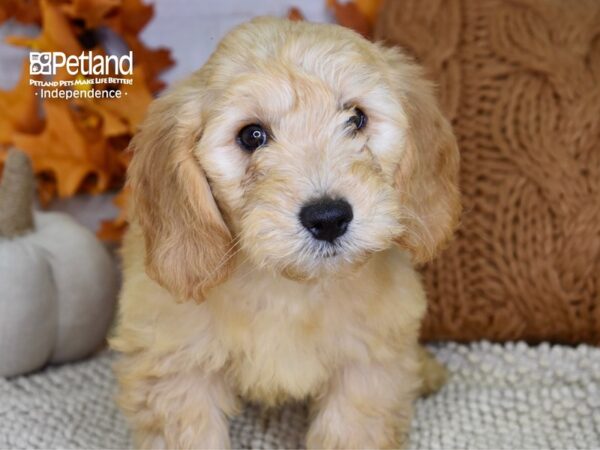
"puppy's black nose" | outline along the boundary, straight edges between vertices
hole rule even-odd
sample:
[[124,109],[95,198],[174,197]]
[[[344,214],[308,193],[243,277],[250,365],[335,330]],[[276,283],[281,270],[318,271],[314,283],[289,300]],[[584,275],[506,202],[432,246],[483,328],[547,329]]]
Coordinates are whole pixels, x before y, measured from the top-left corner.
[[337,238],[344,234],[353,218],[353,213],[351,205],[345,200],[341,199],[334,200],[329,198],[322,198],[303,206],[300,211],[299,215],[300,221],[305,228],[317,239],[332,242]]

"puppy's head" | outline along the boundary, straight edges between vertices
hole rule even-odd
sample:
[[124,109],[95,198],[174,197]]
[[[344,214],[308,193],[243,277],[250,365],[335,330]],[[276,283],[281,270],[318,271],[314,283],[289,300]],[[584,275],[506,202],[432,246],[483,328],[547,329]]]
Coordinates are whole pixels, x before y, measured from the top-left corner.
[[154,103],[142,129],[133,140],[134,157],[129,173],[133,194],[134,218],[145,234],[148,274],[182,298],[202,299],[205,289],[224,279],[239,248],[254,264],[297,279],[309,279],[356,266],[373,253],[397,244],[410,251],[418,263],[430,259],[450,236],[457,221],[459,210],[457,183],[458,153],[450,127],[437,108],[430,85],[423,80],[420,69],[395,50],[382,48],[341,27],[261,18],[231,31],[202,69]]

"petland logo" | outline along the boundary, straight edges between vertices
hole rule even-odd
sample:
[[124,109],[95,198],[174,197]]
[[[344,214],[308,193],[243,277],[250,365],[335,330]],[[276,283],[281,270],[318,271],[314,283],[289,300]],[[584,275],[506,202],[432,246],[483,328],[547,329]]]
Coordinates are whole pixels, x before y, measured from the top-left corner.
[[111,74],[118,75],[131,75],[133,70],[133,51],[121,56],[111,55],[95,55],[91,51],[87,52],[82,52],[79,56],[73,55],[68,56],[61,52],[30,52],[30,75],[56,75],[58,69],[64,67],[69,75],[75,76],[78,75],[88,76],[107,75]]
[[[44,98],[77,99],[81,98],[94,99],[118,99],[128,94],[125,86],[133,84],[133,54],[130,50],[129,53],[121,56],[111,55],[95,55],[91,52],[82,52],[79,56],[73,55],[68,56],[61,52],[30,52],[30,85],[40,88],[36,94]],[[60,77],[52,78],[62,67],[71,77]],[[38,76],[43,76],[41,80]]]

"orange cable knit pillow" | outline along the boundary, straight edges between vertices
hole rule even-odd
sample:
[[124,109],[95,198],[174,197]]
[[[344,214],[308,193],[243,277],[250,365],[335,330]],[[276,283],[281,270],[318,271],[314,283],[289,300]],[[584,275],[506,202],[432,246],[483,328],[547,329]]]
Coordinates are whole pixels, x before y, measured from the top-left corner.
[[456,239],[442,255],[423,270],[430,299],[430,311],[424,327],[425,339],[487,339],[600,343],[600,3],[596,0],[386,0],[376,28],[376,39],[401,46],[420,61],[439,85],[439,97],[448,117],[452,120],[461,150],[461,187],[465,213]]

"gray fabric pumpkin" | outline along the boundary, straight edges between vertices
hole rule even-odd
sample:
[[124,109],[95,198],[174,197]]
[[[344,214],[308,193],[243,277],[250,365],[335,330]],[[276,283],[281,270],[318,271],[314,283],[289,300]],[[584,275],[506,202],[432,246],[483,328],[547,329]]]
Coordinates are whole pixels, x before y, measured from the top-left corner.
[[34,181],[29,159],[24,153],[13,150],[8,154],[0,188],[0,376],[12,376],[36,370],[47,364],[73,361],[87,356],[102,345],[112,318],[118,286],[118,279],[114,262],[108,252],[92,233],[65,214],[33,211]]

